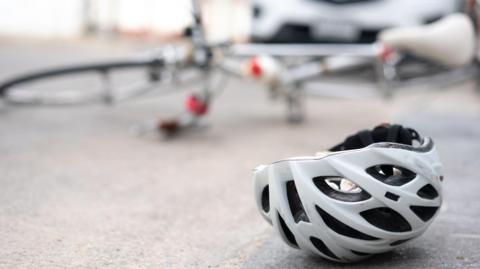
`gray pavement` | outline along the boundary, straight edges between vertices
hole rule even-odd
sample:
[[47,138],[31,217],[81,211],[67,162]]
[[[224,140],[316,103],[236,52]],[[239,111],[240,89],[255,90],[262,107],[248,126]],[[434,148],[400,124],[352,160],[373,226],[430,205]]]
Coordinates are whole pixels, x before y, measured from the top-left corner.
[[[270,103],[262,89],[251,82],[232,81],[213,109],[207,129],[167,142],[154,134],[138,137],[129,132],[131,125],[179,110],[184,94],[138,100],[110,107],[98,105],[62,108],[14,108],[0,109],[0,268],[334,268],[338,267],[371,268],[480,268],[480,197],[477,192],[480,188],[477,172],[480,148],[480,98],[469,83],[442,90],[405,92],[389,103],[377,98],[356,100],[312,99],[308,101],[308,119],[304,124],[292,126],[285,123],[283,104]],[[434,138],[446,168],[445,203],[437,220],[422,237],[406,244],[393,252],[377,256],[355,265],[339,265],[286,247],[257,213],[254,205],[250,173],[253,167],[285,157],[310,154],[339,142],[348,134],[384,121],[393,121],[409,125]],[[128,55],[143,47],[133,44],[106,44],[43,42],[38,43],[0,40],[0,80],[23,70],[74,61]]]

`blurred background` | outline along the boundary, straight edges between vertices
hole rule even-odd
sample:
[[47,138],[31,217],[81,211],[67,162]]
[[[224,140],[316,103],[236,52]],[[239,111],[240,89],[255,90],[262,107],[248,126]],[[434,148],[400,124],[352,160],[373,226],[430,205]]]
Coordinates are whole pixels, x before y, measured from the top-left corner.
[[[118,0],[45,0],[41,1],[29,0],[12,1],[0,0],[0,35],[11,37],[53,38],[74,39],[86,37],[125,37],[162,39],[166,40],[180,36],[184,30],[191,22],[191,1],[187,0],[169,1],[143,0],[138,1]],[[245,38],[249,35],[251,10],[249,0],[208,0],[201,2],[208,34],[211,39],[222,39]]]
[[[375,40],[375,34],[382,29],[391,27],[424,24],[433,22],[452,12],[464,10],[469,1],[460,0],[390,1],[373,1],[313,0],[307,1],[285,0],[280,3],[272,0],[205,0],[200,2],[208,37],[213,41],[222,41],[227,40],[244,41],[251,37],[256,41],[285,42],[332,41],[332,35],[353,42],[371,42]],[[0,35],[6,37],[20,37],[76,39],[84,37],[117,37],[125,36],[139,38],[169,39],[181,36],[185,28],[191,24],[191,0],[167,1],[143,0],[136,1],[120,0],[45,0],[41,1],[27,0],[12,1],[0,0]],[[314,29],[316,23],[329,23],[331,33],[322,33]],[[359,32],[354,33],[345,26],[346,22],[354,24]]]
[[[479,268],[480,182],[478,178],[480,143],[480,102],[477,77],[439,86],[428,78],[422,86],[400,90],[390,99],[381,97],[374,81],[373,68],[369,67],[326,80],[315,81],[313,87],[321,88],[326,95],[304,99],[306,118],[302,124],[287,124],[285,100],[270,102],[268,88],[252,79],[232,78],[209,110],[206,128],[169,140],[162,139],[154,131],[142,136],[132,132],[132,127],[182,113],[186,96],[202,87],[199,82],[165,96],[149,96],[114,105],[94,104],[54,107],[0,106],[0,268],[345,268],[285,246],[258,213],[253,198],[251,172],[254,167],[288,157],[310,155],[340,143],[345,137],[363,129],[370,129],[382,122],[394,122],[416,129],[423,135],[433,137],[445,166],[445,201],[438,218],[421,238],[405,244],[393,252],[380,255],[357,265],[364,268]],[[185,29],[191,25],[191,2],[186,0],[0,0],[0,82],[25,73],[50,67],[134,57],[173,41],[185,41]],[[471,8],[476,1],[443,0],[200,0],[207,37],[212,42],[224,41],[274,43],[372,43],[381,30],[393,27],[423,25],[435,22],[449,14]],[[54,86],[63,91],[73,85],[86,92],[93,87],[82,80]]]

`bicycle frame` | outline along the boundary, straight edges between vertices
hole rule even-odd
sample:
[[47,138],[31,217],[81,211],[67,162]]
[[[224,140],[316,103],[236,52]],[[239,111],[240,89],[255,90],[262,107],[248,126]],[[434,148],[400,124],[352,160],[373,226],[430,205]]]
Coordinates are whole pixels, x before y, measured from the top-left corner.
[[[399,71],[405,57],[401,56],[394,59],[385,57],[385,49],[380,43],[368,44],[211,44],[206,39],[200,7],[198,0],[192,0],[192,11],[191,40],[192,48],[183,53],[174,52],[172,57],[166,48],[159,54],[146,58],[96,64],[75,66],[44,71],[19,77],[0,85],[0,97],[5,99],[8,89],[15,85],[41,79],[65,75],[91,72],[101,74],[104,86],[104,94],[101,99],[106,103],[111,103],[132,98],[144,94],[153,90],[154,86],[165,81],[163,72],[182,73],[178,66],[189,67],[199,71],[202,85],[192,96],[189,100],[190,107],[177,119],[167,120],[165,124],[159,123],[160,127],[165,126],[166,133],[173,133],[178,129],[194,125],[206,112],[212,103],[215,90],[212,80],[212,73],[220,71],[227,77],[234,75],[245,79],[244,64],[233,63],[229,60],[240,59],[247,59],[263,55],[276,59],[279,68],[283,71],[277,74],[275,80],[264,83],[274,97],[283,97],[287,105],[287,117],[290,122],[301,122],[304,117],[303,103],[304,93],[303,89],[305,84],[315,79],[321,78],[326,75],[366,66],[374,69],[377,78],[374,82],[384,97],[392,97],[394,89],[420,84],[425,82],[443,84],[450,83],[451,80],[460,80],[478,75],[479,69],[476,63],[465,67],[451,69],[439,68],[436,73],[414,77],[402,77]],[[131,90],[121,97],[115,95],[109,80],[109,75],[113,70],[145,68],[150,87],[145,87]],[[288,59],[301,59],[309,59],[294,65],[287,64]],[[351,59],[348,61],[334,61],[338,59]]]

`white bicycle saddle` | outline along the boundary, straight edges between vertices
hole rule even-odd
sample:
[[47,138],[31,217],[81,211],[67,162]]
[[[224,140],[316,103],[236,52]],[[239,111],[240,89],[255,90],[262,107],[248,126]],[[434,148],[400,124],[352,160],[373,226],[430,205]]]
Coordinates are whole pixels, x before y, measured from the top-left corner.
[[476,40],[475,32],[473,24],[469,17],[464,14],[456,13],[447,16],[437,22],[427,25],[421,26],[393,28],[382,31],[379,36],[380,42],[394,49],[406,51],[415,55],[449,67],[456,67],[469,64],[475,56]]

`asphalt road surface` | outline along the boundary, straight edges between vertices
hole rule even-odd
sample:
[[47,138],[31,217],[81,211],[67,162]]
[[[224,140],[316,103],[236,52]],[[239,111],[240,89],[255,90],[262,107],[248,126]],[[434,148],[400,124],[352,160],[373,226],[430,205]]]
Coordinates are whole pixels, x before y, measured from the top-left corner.
[[[133,135],[130,130],[133,125],[179,111],[186,93],[137,100],[112,106],[96,105],[46,108],[0,107],[0,268],[341,268],[480,268],[480,180],[478,174],[480,146],[480,96],[469,82],[443,89],[403,91],[391,102],[374,97],[354,99],[316,98],[307,101],[308,119],[301,125],[286,124],[283,103],[271,103],[263,89],[252,82],[233,80],[215,105],[208,119],[209,128],[171,140],[163,140],[154,133],[141,136]],[[437,219],[422,237],[407,243],[393,252],[379,255],[355,265],[339,265],[285,246],[256,211],[252,193],[251,170],[257,165],[296,155],[308,155],[342,141],[349,134],[385,121],[401,123],[410,126],[435,139],[446,170],[444,185],[445,203]],[[144,48],[134,44],[44,42],[0,40],[0,81],[22,71],[59,64],[129,55]]]

